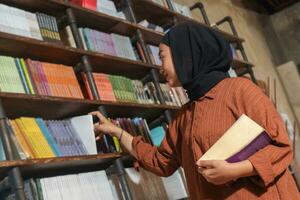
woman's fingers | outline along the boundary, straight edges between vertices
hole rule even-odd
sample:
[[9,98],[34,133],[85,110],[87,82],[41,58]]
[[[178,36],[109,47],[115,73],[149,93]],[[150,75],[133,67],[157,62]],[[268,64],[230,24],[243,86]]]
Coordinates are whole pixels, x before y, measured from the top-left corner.
[[106,119],[99,111],[96,111],[88,113],[91,115],[97,116],[100,122],[105,122],[106,120]]

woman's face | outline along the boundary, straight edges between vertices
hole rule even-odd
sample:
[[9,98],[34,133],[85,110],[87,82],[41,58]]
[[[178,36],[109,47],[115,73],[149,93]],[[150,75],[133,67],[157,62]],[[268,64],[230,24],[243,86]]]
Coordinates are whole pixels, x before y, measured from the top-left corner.
[[164,75],[164,76],[167,81],[169,86],[172,87],[176,87],[181,86],[181,84],[176,73],[174,65],[172,58],[171,50],[168,46],[164,44],[160,44],[159,47],[159,56],[162,62],[162,68],[160,71],[161,74]]

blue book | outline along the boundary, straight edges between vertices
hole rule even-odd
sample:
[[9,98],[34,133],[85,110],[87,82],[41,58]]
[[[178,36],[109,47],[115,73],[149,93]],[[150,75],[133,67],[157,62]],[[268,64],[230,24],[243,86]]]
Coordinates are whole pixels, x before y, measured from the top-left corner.
[[43,120],[44,119],[39,118],[35,118],[36,123],[37,123],[45,137],[52,149],[56,156],[61,156],[61,154],[59,150],[58,146],[55,141],[53,137],[50,133],[46,125]]
[[17,68],[22,84],[24,89],[26,93],[26,94],[30,94],[30,90],[27,84],[25,75],[19,59],[20,58],[15,58],[14,61],[15,59],[15,64]]
[[88,28],[83,28],[83,35],[86,42],[87,48],[89,50],[94,50],[91,40],[90,31]]
[[6,156],[4,150],[3,144],[1,138],[0,141],[0,161],[6,160]]
[[163,127],[162,126],[158,126],[158,127],[151,129],[150,133],[150,137],[152,141],[155,146],[160,146],[161,143],[165,135],[165,131]]

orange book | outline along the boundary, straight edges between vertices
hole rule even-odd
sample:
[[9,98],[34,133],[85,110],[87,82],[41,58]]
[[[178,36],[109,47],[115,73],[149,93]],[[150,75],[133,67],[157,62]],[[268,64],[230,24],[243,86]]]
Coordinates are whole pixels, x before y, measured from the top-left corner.
[[66,69],[68,70],[68,74],[70,78],[69,81],[69,90],[71,91],[72,97],[79,98],[83,99],[83,95],[81,91],[80,86],[78,82],[77,78],[73,69],[73,68],[68,66]]
[[94,74],[93,74],[96,84],[99,95],[101,100],[108,101],[113,101],[115,102],[116,100],[111,83],[109,79],[107,74],[100,73],[96,73]]

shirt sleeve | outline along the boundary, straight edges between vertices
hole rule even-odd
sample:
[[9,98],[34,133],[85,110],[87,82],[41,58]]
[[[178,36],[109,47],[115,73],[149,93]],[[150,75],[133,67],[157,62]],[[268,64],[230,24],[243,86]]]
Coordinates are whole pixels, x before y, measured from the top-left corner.
[[279,114],[273,104],[263,92],[256,85],[251,82],[247,80],[240,95],[238,93],[239,110],[240,114],[244,113],[263,127],[272,139],[272,143],[254,154],[247,159],[252,163],[259,176],[250,177],[254,182],[258,183],[258,185],[266,187],[270,184],[275,181],[276,177],[282,174],[287,169],[293,158],[291,147],[289,141],[288,135],[286,131],[285,125]]
[[143,141],[141,136],[134,137],[132,144],[133,150],[137,156],[137,160],[139,165],[145,169],[159,176],[169,176],[175,172],[179,167],[180,165],[177,158],[177,155],[175,146],[177,138],[176,133],[176,121],[173,121],[170,125],[160,146],[159,147],[153,146]]

